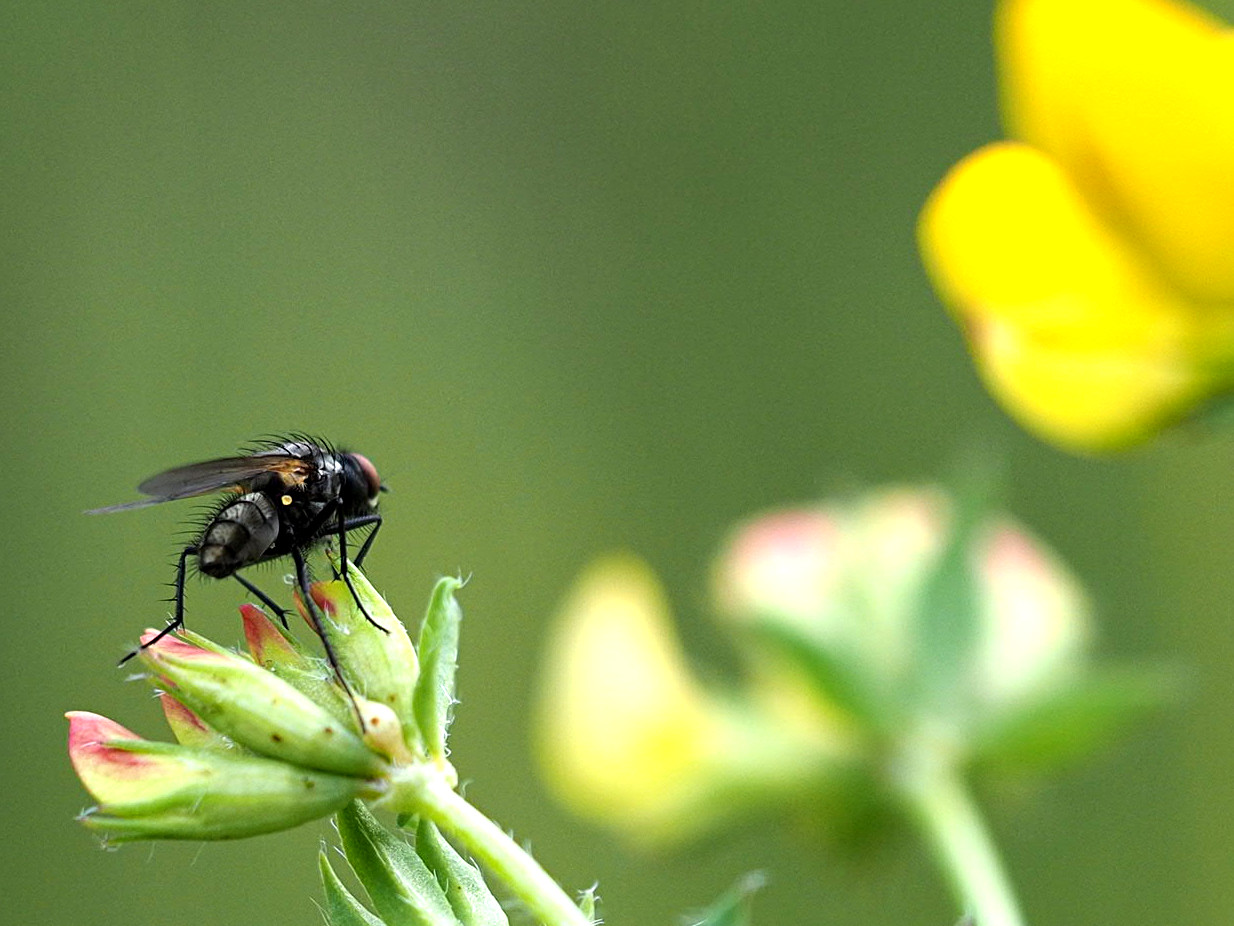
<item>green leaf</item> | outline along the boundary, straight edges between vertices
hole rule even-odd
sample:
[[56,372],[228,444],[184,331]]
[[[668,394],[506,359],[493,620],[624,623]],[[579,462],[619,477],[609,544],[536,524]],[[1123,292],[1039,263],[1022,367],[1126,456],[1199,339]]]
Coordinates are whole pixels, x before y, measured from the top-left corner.
[[765,876],[759,872],[752,872],[746,875],[699,918],[692,918],[687,921],[691,926],[749,926],[751,913],[750,909],[753,894],[765,885]]
[[454,702],[460,620],[462,615],[454,594],[464,584],[460,579],[447,577],[439,580],[434,590],[420,633],[417,650],[421,661],[421,671],[413,692],[413,712],[429,758],[439,761],[445,761],[447,732],[450,721],[450,710]]
[[508,926],[508,918],[486,884],[479,870],[461,857],[430,821],[421,819],[417,829],[415,847],[417,853],[429,869],[435,873],[450,905],[462,926]]
[[889,721],[889,709],[885,699],[874,690],[858,656],[846,653],[838,646],[819,640],[805,626],[793,621],[769,618],[749,623],[749,630],[763,644],[789,660],[805,673],[819,693],[825,700],[849,714],[867,728],[884,729]]
[[386,830],[360,802],[355,801],[337,815],[338,828],[348,861],[368,893],[376,912],[388,926],[459,926],[459,922],[433,874],[408,842]]
[[953,516],[943,547],[925,574],[918,592],[910,626],[914,641],[912,656],[909,694],[921,708],[949,710],[967,693],[964,684],[982,631],[979,580],[976,570],[977,541],[987,513],[988,490],[983,479],[971,478],[966,491],[955,493]]
[[325,852],[319,852],[319,868],[322,879],[326,903],[323,911],[328,926],[385,926],[382,922],[363,906],[344,886],[331,866]]
[[981,766],[1033,771],[1056,767],[1081,757],[1112,741],[1128,726],[1148,713],[1177,699],[1180,687],[1177,675],[1165,669],[1094,669],[1084,678],[1038,701],[1008,715],[982,732],[976,739],[974,759]]

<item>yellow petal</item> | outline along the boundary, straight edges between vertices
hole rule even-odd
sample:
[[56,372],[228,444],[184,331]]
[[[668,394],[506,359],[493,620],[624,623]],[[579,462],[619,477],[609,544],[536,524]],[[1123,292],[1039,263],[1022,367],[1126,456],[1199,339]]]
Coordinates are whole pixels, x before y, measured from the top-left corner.
[[1205,13],[1190,5],[1162,0],[1007,0],[1000,8],[998,29],[1004,110],[1012,133],[1053,155],[1075,179],[1093,207],[1138,246],[1179,287],[1196,299],[1225,300],[1234,298],[1234,120],[1234,35]]
[[1198,356],[1204,319],[1149,272],[1101,222],[1068,177],[1049,157],[1026,145],[1005,143],[985,147],[957,165],[929,198],[921,218],[920,237],[924,256],[935,282],[961,321],[988,387],[1023,424],[1050,440],[1077,449],[1108,449],[1138,440],[1194,402],[1207,384]]
[[646,835],[664,822],[681,819],[682,809],[695,799],[717,724],[707,698],[690,673],[671,628],[667,603],[653,573],[640,561],[628,556],[597,561],[581,578],[565,606],[552,641],[545,671],[539,723],[540,754],[548,781],[576,812]]

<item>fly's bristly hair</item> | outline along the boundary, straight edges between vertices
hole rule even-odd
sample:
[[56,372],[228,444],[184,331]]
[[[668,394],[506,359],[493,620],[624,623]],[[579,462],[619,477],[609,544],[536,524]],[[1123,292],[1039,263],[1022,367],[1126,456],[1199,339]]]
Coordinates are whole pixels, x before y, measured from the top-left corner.
[[320,435],[311,435],[305,432],[291,431],[280,434],[271,434],[263,435],[241,446],[240,450],[243,455],[255,455],[278,450],[288,443],[304,444],[316,448],[320,453],[314,452],[314,459],[345,452]]

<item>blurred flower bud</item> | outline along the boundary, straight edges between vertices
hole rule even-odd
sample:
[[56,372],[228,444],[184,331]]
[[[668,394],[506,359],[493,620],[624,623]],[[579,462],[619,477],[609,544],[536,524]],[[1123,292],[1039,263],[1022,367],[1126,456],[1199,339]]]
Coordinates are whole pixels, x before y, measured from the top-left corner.
[[625,555],[599,560],[584,573],[564,605],[552,637],[544,670],[537,724],[538,752],[548,782],[576,812],[620,827],[629,837],[642,842],[669,841],[703,830],[745,808],[750,798],[763,798],[752,784],[761,781],[777,791],[784,781],[825,776],[833,757],[832,744],[765,727],[757,715],[707,690],[690,672],[670,625],[667,603],[653,574],[641,561]]
[[573,809],[645,841],[678,839],[760,804],[809,804],[859,816],[905,768],[962,769],[977,761],[1009,769],[1030,754],[1081,754],[1134,713],[1160,700],[1156,683],[1127,673],[1109,685],[1087,667],[1088,616],[1083,594],[1063,566],[1022,528],[935,489],[889,489],[843,502],[772,512],[737,527],[717,559],[713,577],[718,612],[736,636],[747,678],[724,696],[701,683],[690,670],[673,633],[663,593],[647,566],[628,557],[600,561],[586,570],[564,606],[549,647],[538,721],[539,752],[547,780]]

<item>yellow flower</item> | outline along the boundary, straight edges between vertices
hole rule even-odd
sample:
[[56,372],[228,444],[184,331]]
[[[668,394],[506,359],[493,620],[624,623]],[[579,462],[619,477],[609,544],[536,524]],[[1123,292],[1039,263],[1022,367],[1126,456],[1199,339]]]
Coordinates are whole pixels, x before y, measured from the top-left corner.
[[633,556],[619,555],[598,560],[583,573],[566,602],[549,643],[537,721],[538,751],[546,781],[576,813],[617,828],[638,843],[677,842],[741,812],[753,803],[798,786],[801,779],[816,780],[843,750],[828,739],[772,724],[766,715],[708,690],[691,672],[673,630],[664,592],[649,566]]
[[1003,110],[1013,141],[991,144],[960,162],[937,187],[924,207],[919,230],[924,258],[939,291],[956,313],[989,389],[1026,428],[1066,448],[1094,451],[1116,449],[1147,438],[1234,384],[1234,96],[1234,34],[1194,7],[1162,0],[1003,0],[996,20]]

